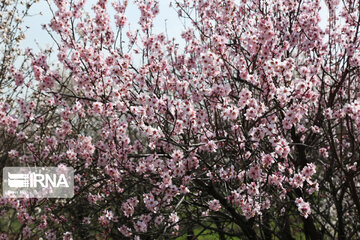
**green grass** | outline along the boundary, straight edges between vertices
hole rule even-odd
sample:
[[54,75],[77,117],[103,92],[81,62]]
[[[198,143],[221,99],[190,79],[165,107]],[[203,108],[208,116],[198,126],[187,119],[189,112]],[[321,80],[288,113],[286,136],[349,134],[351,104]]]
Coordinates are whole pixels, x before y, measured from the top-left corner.
[[[220,238],[218,234],[208,229],[204,230],[203,228],[199,227],[198,227],[193,230],[194,236],[194,237],[197,236],[196,239],[197,240],[217,240]],[[230,236],[225,236],[226,239],[230,240],[241,240],[241,238]],[[177,240],[187,240],[187,235],[182,236],[175,239]]]
[[16,237],[16,235],[19,231],[21,227],[21,225],[16,216],[16,211],[13,209],[9,209],[6,213],[5,215],[0,217],[0,232],[7,233],[8,236],[11,240],[11,237]]

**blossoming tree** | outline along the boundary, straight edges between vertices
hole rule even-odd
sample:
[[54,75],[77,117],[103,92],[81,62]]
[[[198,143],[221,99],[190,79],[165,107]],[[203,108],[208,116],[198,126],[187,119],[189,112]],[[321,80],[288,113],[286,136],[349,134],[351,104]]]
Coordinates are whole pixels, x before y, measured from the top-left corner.
[[[20,78],[22,69],[12,69],[13,79],[17,86],[30,92],[10,108],[5,101],[1,103],[0,120],[3,135],[19,143],[5,154],[15,163],[46,166],[72,166],[75,170],[75,196],[71,199],[1,199],[4,219],[11,210],[15,210],[19,226],[17,235],[3,234],[3,238],[16,236],[25,239],[35,236],[51,239],[144,239],[171,238],[194,239],[203,234],[215,234],[220,239],[294,239],[301,236],[314,240],[331,238],[346,239],[359,238],[360,208],[358,180],[360,110],[359,79],[360,54],[359,50],[360,2],[355,0],[328,0],[324,2],[329,13],[325,29],[319,28],[321,0],[241,0],[173,1],[179,17],[192,24],[181,35],[185,44],[181,49],[175,39],[168,39],[166,33],[152,34],[153,21],[159,12],[159,3],[153,0],[135,0],[141,14],[138,29],[128,30],[125,10],[129,4],[127,0],[112,3],[101,0],[92,6],[92,14],[84,14],[85,1],[56,0],[53,19],[45,26],[57,45],[57,63],[51,65],[46,53],[36,54],[30,50],[26,53],[31,60],[32,74]],[[110,7],[115,14],[110,15]]]

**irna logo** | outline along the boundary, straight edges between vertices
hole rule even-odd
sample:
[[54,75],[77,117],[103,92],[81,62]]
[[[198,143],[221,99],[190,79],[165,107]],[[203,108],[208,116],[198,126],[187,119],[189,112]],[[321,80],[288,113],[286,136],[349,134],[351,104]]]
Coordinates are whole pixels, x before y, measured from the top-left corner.
[[3,197],[28,198],[69,198],[73,196],[74,192],[74,168],[61,166],[61,167],[7,167],[3,169]]
[[64,174],[56,175],[58,174],[40,174],[32,172],[31,172],[27,174],[20,174],[12,173],[8,172],[8,186],[12,188],[23,188],[25,187],[36,188],[39,186],[46,188],[50,186],[53,187],[69,187],[69,185]]

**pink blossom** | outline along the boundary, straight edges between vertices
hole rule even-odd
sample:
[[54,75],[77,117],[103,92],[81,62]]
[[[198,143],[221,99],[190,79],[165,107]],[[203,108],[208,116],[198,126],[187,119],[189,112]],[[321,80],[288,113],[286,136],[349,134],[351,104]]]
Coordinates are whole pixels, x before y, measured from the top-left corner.
[[179,217],[178,217],[177,213],[171,213],[169,217],[169,221],[172,223],[177,223],[179,221]]
[[302,198],[297,198],[295,201],[296,204],[298,208],[298,210],[303,217],[304,215],[304,218],[307,218],[311,212],[310,205],[307,201],[306,203]]
[[132,235],[131,231],[132,230],[125,225],[123,225],[119,228],[117,229],[126,237],[130,237]]
[[215,212],[220,210],[221,206],[219,200],[213,199],[215,200],[211,200],[208,204],[209,204],[209,208],[213,211],[215,211]]

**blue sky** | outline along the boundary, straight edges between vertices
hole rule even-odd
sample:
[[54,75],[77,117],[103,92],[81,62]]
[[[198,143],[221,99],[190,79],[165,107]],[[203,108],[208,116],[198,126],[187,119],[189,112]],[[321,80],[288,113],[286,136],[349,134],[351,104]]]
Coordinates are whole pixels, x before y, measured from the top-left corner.
[[[52,47],[56,47],[53,41],[46,31],[41,28],[41,24],[49,23],[52,17],[48,4],[45,0],[41,0],[33,6],[30,12],[32,16],[28,17],[24,20],[25,25],[29,27],[26,33],[26,39],[22,43],[22,47],[26,48],[27,47],[33,48],[35,51],[39,51],[39,45],[41,49],[47,46]],[[160,0],[160,13],[155,21],[153,31],[157,33],[164,32],[166,23],[169,38],[175,37],[179,42],[181,33],[184,29],[184,25],[178,17],[176,11],[168,6],[171,0]],[[139,19],[140,13],[133,1],[134,0],[129,0],[129,5],[126,11],[127,18],[131,25],[131,29],[135,29]],[[325,28],[326,20],[328,16],[326,7],[322,0],[322,9],[320,13],[322,20],[321,25],[323,29]],[[88,11],[90,7],[98,1],[93,0],[88,0],[86,4]],[[110,14],[115,12],[114,11],[111,5],[109,8]]]
[[[35,50],[39,50],[39,45],[42,49],[47,45],[53,46],[54,45],[53,41],[46,31],[42,29],[41,24],[49,23],[52,17],[51,11],[49,10],[49,6],[45,0],[41,0],[33,6],[30,12],[31,16],[24,19],[24,24],[29,27],[26,33],[26,40],[22,44],[23,48],[30,47]],[[174,38],[179,39],[181,33],[184,29],[183,23],[181,21],[177,16],[175,9],[169,7],[170,0],[160,0],[160,13],[155,20],[154,27],[153,31],[157,33],[164,32],[166,26],[169,38],[176,37]],[[140,16],[140,13],[133,1],[129,0],[129,4],[127,9],[126,14],[128,21],[131,25],[133,30],[137,28],[137,24]],[[91,6],[97,2],[93,0],[88,0],[86,4],[86,10],[90,10]],[[110,16],[115,12],[111,6],[109,6]]]

